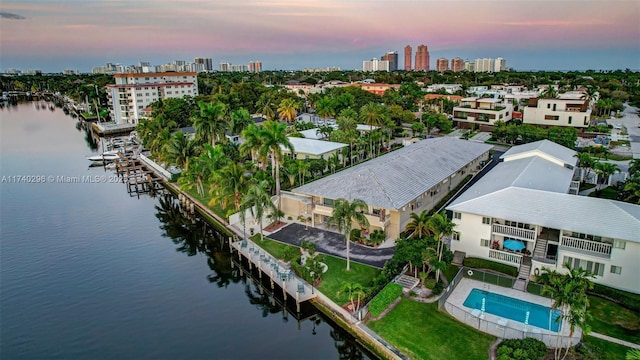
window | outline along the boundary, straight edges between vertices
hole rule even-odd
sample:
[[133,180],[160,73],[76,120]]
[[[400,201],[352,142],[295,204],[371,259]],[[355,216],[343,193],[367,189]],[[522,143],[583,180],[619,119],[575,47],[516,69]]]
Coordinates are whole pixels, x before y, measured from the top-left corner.
[[323,205],[331,207],[333,207],[334,203],[333,199],[329,199],[325,198],[323,200]]
[[490,240],[486,239],[481,239],[480,244],[483,247],[489,247],[490,245]]
[[460,241],[460,233],[458,232],[453,232],[452,235],[452,240],[459,241]]
[[453,212],[453,218],[456,219],[461,219],[461,213],[459,212]]
[[610,272],[614,274],[620,275],[621,273],[621,269],[623,269],[619,266],[617,266],[611,265]]
[[603,276],[604,272],[605,265],[604,264],[586,260],[577,258],[573,258],[568,256],[564,256],[563,263],[567,263],[571,269],[581,268],[588,271],[593,273],[594,275]]
[[572,116],[569,116],[568,119],[568,124],[572,124]]
[[549,108],[550,110],[551,105],[549,102],[547,105],[548,110]]
[[482,223],[485,224],[490,224],[491,222],[491,218],[489,217],[483,217],[482,219]]
[[625,249],[626,243],[625,241],[621,240],[614,240],[613,245],[614,248],[623,249]]
[[553,104],[553,111],[556,111],[556,104]]
[[545,115],[544,119],[547,120],[559,120],[559,116],[557,115]]

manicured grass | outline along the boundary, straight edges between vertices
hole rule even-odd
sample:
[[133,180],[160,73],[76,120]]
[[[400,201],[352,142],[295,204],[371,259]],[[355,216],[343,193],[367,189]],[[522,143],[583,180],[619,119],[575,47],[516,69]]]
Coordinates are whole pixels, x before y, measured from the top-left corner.
[[394,283],[389,283],[383,289],[371,302],[369,305],[369,310],[372,316],[377,317],[393,303],[398,297],[402,296],[403,289],[401,285]]
[[590,301],[589,311],[592,316],[591,322],[589,321],[592,331],[634,343],[640,343],[640,316],[638,313],[625,308],[608,300],[593,296],[589,296],[589,303]]
[[451,282],[456,275],[460,268],[458,266],[451,264],[449,264],[447,268],[443,271],[443,274],[446,278],[448,282]]
[[581,183],[580,186],[579,191],[587,190],[592,188],[596,187],[596,184],[586,183]]
[[259,246],[270,254],[279,259],[284,259],[288,261],[289,259],[285,259],[287,254],[300,254],[299,248],[294,246],[285,244],[269,239],[266,236],[262,242],[260,239],[260,234],[256,234],[250,238]]
[[514,266],[506,265],[501,263],[495,262],[488,260],[470,257],[466,257],[463,262],[464,266],[472,268],[483,269],[488,269],[492,270],[511,276],[517,276],[519,270]]
[[616,200],[618,196],[618,194],[615,188],[610,187],[606,187],[606,188],[599,190],[597,190],[593,192],[588,195],[590,197],[604,198],[607,199]]
[[415,302],[404,298],[390,313],[380,320],[369,322],[368,326],[387,341],[412,358],[419,359],[487,359],[488,355],[488,350],[495,337],[477,331],[459,322],[446,314],[437,310],[437,303],[425,303]]
[[[227,208],[227,210],[223,210],[219,205],[210,206],[209,203],[212,197],[205,192],[204,196],[200,196],[195,189],[188,190],[183,188],[180,189],[184,191],[204,205],[210,209],[216,214],[222,218],[228,220],[227,211],[231,208]],[[250,231],[247,227],[247,233]],[[255,230],[258,231],[258,229]]]
[[584,348],[580,350],[583,353],[590,354],[585,359],[626,360],[626,354],[630,349],[628,347],[589,336],[584,336],[582,344]]
[[350,271],[346,271],[346,260],[327,255],[321,255],[320,260],[328,266],[327,272],[323,274],[321,283],[318,287],[318,290],[328,297],[338,305],[343,305],[349,302],[349,296],[345,293],[338,293],[342,287],[344,282],[351,283],[356,283],[362,285],[366,292],[375,277],[380,273],[379,269],[365,265],[360,264],[350,261]]

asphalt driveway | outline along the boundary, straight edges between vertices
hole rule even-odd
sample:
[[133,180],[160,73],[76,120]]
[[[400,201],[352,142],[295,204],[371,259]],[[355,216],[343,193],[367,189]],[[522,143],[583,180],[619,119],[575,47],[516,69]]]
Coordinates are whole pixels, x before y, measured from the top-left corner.
[[[315,244],[318,252],[346,259],[346,243],[342,234],[311,227],[306,228],[303,224],[291,223],[278,231],[269,235],[269,238],[292,245],[301,246],[301,241],[306,240]],[[350,248],[350,260],[354,262],[360,263],[380,268],[383,268],[385,262],[391,258],[395,250],[395,247],[390,247],[379,249],[372,248],[356,244],[352,242]]]

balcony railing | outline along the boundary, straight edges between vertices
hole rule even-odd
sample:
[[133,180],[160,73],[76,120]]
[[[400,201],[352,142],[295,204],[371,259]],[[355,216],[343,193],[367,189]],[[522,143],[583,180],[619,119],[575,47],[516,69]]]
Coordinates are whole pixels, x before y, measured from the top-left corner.
[[566,236],[562,236],[561,241],[561,246],[566,248],[575,249],[581,250],[609,257],[611,253],[612,244],[582,239]]
[[498,224],[493,224],[492,230],[494,234],[518,238],[526,240],[535,240],[535,231],[533,230],[526,229],[510,226]]
[[517,254],[498,250],[490,249],[489,254],[489,258],[501,261],[515,264],[520,265],[522,261],[522,255]]

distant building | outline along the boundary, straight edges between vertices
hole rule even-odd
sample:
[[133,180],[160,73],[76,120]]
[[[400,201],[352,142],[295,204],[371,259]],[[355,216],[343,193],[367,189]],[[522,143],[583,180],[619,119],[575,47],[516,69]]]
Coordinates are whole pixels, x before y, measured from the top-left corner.
[[474,72],[475,70],[475,62],[472,62],[468,60],[465,60],[464,65],[464,70],[470,72]]
[[397,71],[398,69],[398,53],[396,52],[388,52],[380,58],[383,61],[388,61],[389,63],[389,70],[387,71]]
[[500,121],[507,122],[512,120],[513,105],[509,102],[499,98],[483,98],[472,97],[462,99],[460,105],[453,108],[453,118],[454,124],[462,128],[469,127],[478,127],[483,131],[490,130],[496,121]]
[[341,67],[327,67],[323,68],[305,68],[301,70],[304,72],[316,73],[319,72],[325,72],[340,71],[342,70]]
[[412,69],[412,48],[410,45],[406,45],[404,49],[404,70],[407,71],[411,71]]
[[436,70],[439,72],[443,72],[449,70],[449,63],[448,59],[444,58],[441,57],[436,60]]
[[591,110],[589,100],[569,97],[565,98],[559,98],[548,99],[538,98],[530,98],[528,104],[523,111],[523,122],[529,124],[547,126],[560,126],[580,128],[587,128],[590,124],[591,116]]
[[389,71],[390,67],[389,66],[389,61],[384,60],[379,60],[375,58],[372,59],[367,61],[363,61],[363,71],[367,72],[384,71]]
[[443,89],[449,94],[453,94],[459,91],[460,91],[464,90],[461,84],[432,84],[423,89],[424,91],[432,93],[437,92],[442,89]]
[[373,93],[379,95],[383,95],[386,90],[390,89],[394,89],[398,90],[400,88],[400,84],[395,84],[373,83],[361,83],[363,84],[359,84],[362,89],[371,93]]
[[64,69],[66,70],[63,70],[63,74],[66,75],[75,75],[78,73],[74,70],[68,69]]
[[203,64],[204,66],[204,71],[211,71],[213,70],[212,59],[210,58],[203,58],[197,57],[194,59],[194,63],[197,64]]
[[481,59],[479,58],[475,60],[475,66],[474,71],[477,72],[493,72],[495,68],[495,60],[490,58],[483,58]]
[[219,63],[219,71],[223,72],[227,72],[231,71],[231,64],[226,62],[223,62]]
[[263,71],[262,70],[262,63],[259,61],[253,61],[249,62],[249,72],[254,72],[254,73]]
[[141,117],[144,110],[152,103],[160,99],[173,98],[181,98],[184,96],[194,96],[198,95],[197,81],[197,73],[193,72],[166,72],[162,73],[140,73],[114,74],[115,84],[106,85],[111,118],[118,124],[130,123],[135,125]]
[[454,72],[459,72],[464,70],[464,60],[458,57],[451,59],[451,70]]
[[506,60],[500,57],[499,57],[495,59],[494,68],[494,72],[498,72],[505,71],[506,69]]
[[430,60],[428,48],[426,45],[419,45],[416,52],[415,69],[417,71],[429,71],[430,69]]

